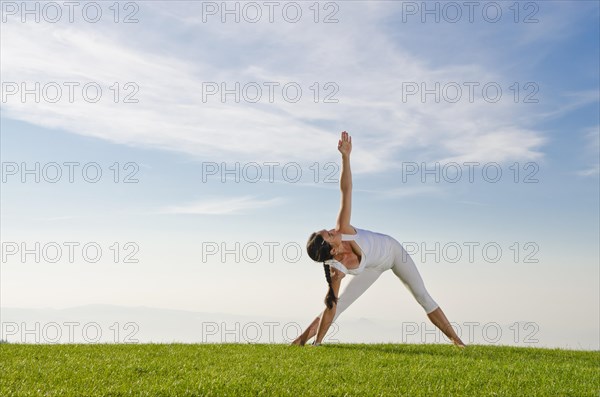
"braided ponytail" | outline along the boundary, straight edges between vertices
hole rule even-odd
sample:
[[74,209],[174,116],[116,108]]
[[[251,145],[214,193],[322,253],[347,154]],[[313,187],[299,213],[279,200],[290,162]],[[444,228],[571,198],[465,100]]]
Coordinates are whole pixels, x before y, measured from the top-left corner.
[[331,245],[325,241],[321,235],[315,232],[311,234],[307,243],[307,252],[312,259],[317,262],[323,262],[326,277],[329,287],[325,300],[325,303],[328,309],[332,309],[334,303],[337,303],[337,298],[332,287],[332,284],[330,270],[330,266],[324,262],[333,258],[331,251]]
[[332,285],[330,271],[330,265],[323,263],[326,279],[328,283],[329,287],[329,288],[328,292],[325,298],[325,303],[328,309],[332,309],[334,303],[338,304],[337,303],[338,299],[335,295]]

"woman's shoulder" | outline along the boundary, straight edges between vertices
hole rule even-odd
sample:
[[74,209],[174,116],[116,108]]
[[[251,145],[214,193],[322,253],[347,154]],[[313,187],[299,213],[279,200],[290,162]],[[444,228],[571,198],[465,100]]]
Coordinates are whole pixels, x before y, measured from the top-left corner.
[[325,263],[338,270],[344,274],[348,274],[348,270],[345,266],[345,265],[338,261],[334,259],[331,259],[325,262]]
[[338,231],[339,232],[343,234],[350,235],[357,234],[359,229],[351,225],[347,225],[340,228]]

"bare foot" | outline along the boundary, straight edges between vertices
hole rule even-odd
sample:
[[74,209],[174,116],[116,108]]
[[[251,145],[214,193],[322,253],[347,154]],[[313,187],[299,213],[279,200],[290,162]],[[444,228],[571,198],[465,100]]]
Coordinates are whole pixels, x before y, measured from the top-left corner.
[[317,334],[319,322],[320,322],[320,318],[318,316],[309,326],[306,331],[305,331],[292,342],[291,345],[293,345],[304,346],[308,340]]
[[452,340],[454,344],[454,345],[461,349],[465,349],[466,347],[466,345],[459,339],[454,339]]

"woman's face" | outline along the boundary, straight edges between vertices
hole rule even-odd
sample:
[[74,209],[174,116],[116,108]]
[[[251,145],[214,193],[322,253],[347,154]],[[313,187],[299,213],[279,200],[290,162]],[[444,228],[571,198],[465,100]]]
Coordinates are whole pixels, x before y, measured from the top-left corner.
[[328,230],[323,229],[319,233],[324,239],[327,243],[329,243],[332,247],[336,247],[340,245],[342,241],[342,234],[334,229]]

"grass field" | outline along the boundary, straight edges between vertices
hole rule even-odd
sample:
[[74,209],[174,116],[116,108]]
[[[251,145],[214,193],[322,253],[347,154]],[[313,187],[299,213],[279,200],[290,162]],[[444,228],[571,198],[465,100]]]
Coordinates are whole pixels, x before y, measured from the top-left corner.
[[464,351],[450,345],[362,344],[333,344],[301,347],[278,344],[145,344],[51,345],[1,344],[0,349],[0,396],[323,396],[541,396],[600,396],[600,352],[494,346],[470,346]]

